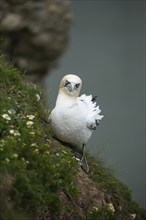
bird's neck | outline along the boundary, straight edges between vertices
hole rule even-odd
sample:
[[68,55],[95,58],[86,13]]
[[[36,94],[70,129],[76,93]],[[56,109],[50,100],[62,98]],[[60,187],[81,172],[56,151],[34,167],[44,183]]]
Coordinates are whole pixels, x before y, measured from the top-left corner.
[[67,107],[71,106],[76,103],[77,99],[77,97],[71,96],[70,96],[67,94],[60,92],[62,93],[59,93],[56,101],[56,105],[63,106],[69,106]]

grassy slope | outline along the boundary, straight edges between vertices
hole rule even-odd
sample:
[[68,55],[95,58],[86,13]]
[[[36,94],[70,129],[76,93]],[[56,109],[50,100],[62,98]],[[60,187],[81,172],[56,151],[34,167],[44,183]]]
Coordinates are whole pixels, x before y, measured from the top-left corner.
[[[0,154],[0,192],[1,196],[0,205],[0,219],[5,220],[22,219],[76,219],[111,219],[124,220],[132,219],[131,214],[136,214],[136,219],[145,219],[146,215],[144,210],[140,209],[138,205],[132,201],[131,194],[128,188],[116,179],[111,173],[102,163],[90,157],[88,158],[91,172],[88,177],[79,167],[70,149],[62,145],[54,139],[53,134],[47,120],[49,114],[47,109],[44,106],[44,98],[40,91],[31,84],[25,83],[18,71],[5,63],[2,57],[0,59]],[[40,100],[37,99],[39,94]]]

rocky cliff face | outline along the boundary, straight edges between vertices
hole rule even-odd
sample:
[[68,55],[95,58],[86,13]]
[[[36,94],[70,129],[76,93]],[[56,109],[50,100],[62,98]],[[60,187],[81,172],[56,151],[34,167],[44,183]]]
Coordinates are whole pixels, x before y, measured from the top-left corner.
[[133,200],[130,191],[128,187],[115,178],[111,171],[99,160],[89,157],[87,159],[89,164],[90,170],[89,174],[84,173],[81,169],[70,148],[59,143],[55,138],[47,120],[49,115],[48,110],[43,104],[44,100],[42,92],[31,83],[26,83],[17,70],[7,64],[0,57],[0,150],[0,220],[14,220],[18,219],[23,220],[78,220],[130,220],[134,219],[138,220],[142,220],[146,219],[146,211],[140,208]]
[[15,65],[25,73],[29,75],[36,80],[39,80],[53,68],[57,66],[58,59],[63,52],[66,48],[69,40],[69,31],[73,18],[70,6],[69,0],[62,1],[54,0],[32,0],[28,1],[22,0],[1,0],[0,5],[0,38],[8,45],[4,49],[7,55],[8,59],[12,61]]

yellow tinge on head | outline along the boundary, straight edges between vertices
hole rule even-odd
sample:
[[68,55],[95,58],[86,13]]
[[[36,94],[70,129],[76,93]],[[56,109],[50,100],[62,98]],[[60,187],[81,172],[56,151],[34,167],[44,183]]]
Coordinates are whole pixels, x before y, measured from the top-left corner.
[[79,95],[81,88],[82,84],[82,80],[76,75],[72,74],[67,74],[69,75],[65,75],[62,79],[60,83],[59,90],[59,92],[63,93],[67,95],[77,97]]

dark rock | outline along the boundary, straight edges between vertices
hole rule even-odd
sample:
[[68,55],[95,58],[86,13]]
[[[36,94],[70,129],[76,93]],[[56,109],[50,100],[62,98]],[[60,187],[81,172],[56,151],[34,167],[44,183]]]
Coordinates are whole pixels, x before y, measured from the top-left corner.
[[53,68],[57,66],[58,59],[60,55],[64,52],[68,43],[69,37],[69,29],[73,18],[72,13],[70,7],[69,0],[62,1],[58,0],[31,0],[27,1],[23,0],[1,0],[0,7],[0,38],[7,42],[6,48],[4,48],[8,59],[14,63],[14,65],[21,69],[22,71],[36,80],[40,80],[45,75]]

